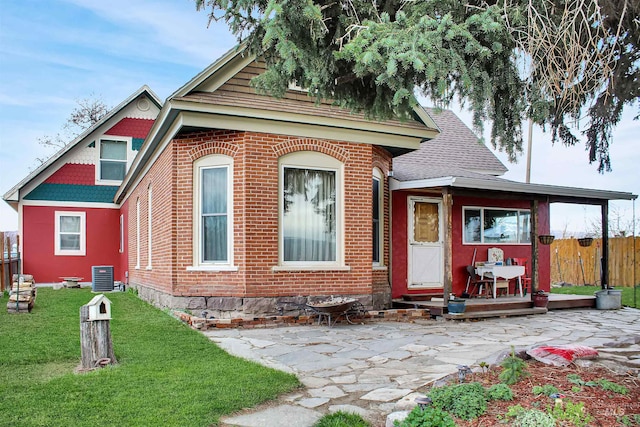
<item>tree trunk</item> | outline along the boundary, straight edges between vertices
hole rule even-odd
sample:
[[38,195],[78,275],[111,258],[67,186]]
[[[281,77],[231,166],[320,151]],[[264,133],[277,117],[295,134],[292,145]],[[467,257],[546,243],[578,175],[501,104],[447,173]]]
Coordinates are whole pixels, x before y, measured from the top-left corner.
[[117,362],[114,353],[110,330],[110,320],[101,320],[89,321],[89,306],[85,305],[80,308],[80,327],[81,349],[81,369],[91,369],[109,364],[116,364]]

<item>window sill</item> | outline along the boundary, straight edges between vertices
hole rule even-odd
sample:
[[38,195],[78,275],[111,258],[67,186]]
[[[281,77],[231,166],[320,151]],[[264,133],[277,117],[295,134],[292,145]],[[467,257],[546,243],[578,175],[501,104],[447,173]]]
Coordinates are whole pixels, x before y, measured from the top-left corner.
[[152,270],[152,266],[146,266],[146,268],[144,269],[148,270]]
[[277,272],[281,271],[285,272],[304,271],[349,271],[351,270],[350,266],[337,266],[333,265],[315,266],[304,266],[284,265],[272,266],[272,271]]
[[205,265],[200,266],[190,266],[186,267],[186,271],[197,271],[220,272],[236,272],[240,269],[238,266],[228,265],[210,265],[212,266]]
[[387,271],[388,269],[388,267],[383,265],[374,265],[373,268],[374,271]]

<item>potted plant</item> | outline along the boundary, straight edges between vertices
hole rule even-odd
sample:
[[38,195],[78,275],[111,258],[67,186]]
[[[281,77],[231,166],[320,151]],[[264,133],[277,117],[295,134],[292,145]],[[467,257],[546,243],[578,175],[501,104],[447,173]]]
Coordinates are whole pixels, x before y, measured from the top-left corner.
[[554,235],[539,235],[538,238],[539,242],[542,244],[546,245],[550,245],[554,240]]
[[458,314],[460,313],[464,313],[464,312],[466,308],[466,301],[463,299],[456,298],[456,297],[452,295],[453,298],[448,301],[448,313]]
[[538,291],[532,294],[532,299],[534,308],[535,307],[547,307],[549,297],[548,293],[545,292],[541,290]]
[[580,246],[583,247],[587,247],[592,245],[593,239],[592,237],[582,237],[584,238],[579,238],[577,239]]

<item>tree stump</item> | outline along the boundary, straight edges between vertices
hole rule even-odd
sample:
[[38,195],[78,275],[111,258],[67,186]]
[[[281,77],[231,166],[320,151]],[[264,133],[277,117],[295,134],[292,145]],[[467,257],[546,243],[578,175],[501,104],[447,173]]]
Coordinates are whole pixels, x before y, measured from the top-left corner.
[[81,349],[81,369],[85,370],[92,369],[109,365],[113,365],[117,363],[114,352],[111,336],[109,320],[89,320],[89,306],[85,305],[80,308],[80,327]]

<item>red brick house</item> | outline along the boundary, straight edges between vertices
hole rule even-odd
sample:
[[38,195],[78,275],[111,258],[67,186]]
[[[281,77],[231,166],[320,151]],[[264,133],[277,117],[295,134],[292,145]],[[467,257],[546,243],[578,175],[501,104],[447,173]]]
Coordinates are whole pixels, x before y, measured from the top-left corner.
[[[308,296],[349,295],[358,297],[368,306],[382,307],[390,304],[389,265],[388,180],[393,156],[418,148],[420,141],[438,136],[436,126],[423,108],[416,109],[417,120],[410,123],[370,121],[327,104],[315,105],[305,92],[293,89],[281,100],[254,94],[248,80],[264,70],[262,65],[239,51],[231,51],[167,99],[141,152],[115,198],[129,216],[129,282],[143,298],[165,305],[220,312],[275,312],[279,302]],[[374,211],[378,212],[374,244],[371,231]],[[372,183],[377,186],[378,202],[373,206]]]
[[[232,50],[171,95],[162,106],[151,94],[155,121],[148,118],[144,142],[131,162],[125,164],[126,175],[110,195],[104,223],[87,220],[85,240],[103,248],[102,258],[78,258],[84,265],[43,273],[62,258],[49,247],[38,259],[33,250],[32,227],[40,235],[56,236],[52,214],[63,207],[50,209],[40,221],[29,216],[33,187],[51,176],[63,176],[69,155],[64,152],[4,196],[20,211],[24,246],[24,269],[41,281],[55,281],[62,275],[85,275],[92,264],[115,265],[116,278],[137,289],[141,297],[159,306],[207,311],[217,317],[273,313],[285,302],[302,303],[309,297],[344,295],[356,297],[369,307],[384,308],[402,294],[464,292],[467,277],[464,269],[476,251],[478,261],[485,259],[489,247],[500,247],[507,257],[527,257],[534,263],[535,281],[541,289],[549,289],[549,248],[537,244],[537,236],[548,232],[549,202],[560,201],[600,204],[605,212],[608,200],[635,197],[624,193],[519,183],[499,178],[507,170],[452,112],[415,108],[414,120],[375,122],[325,103],[317,104],[303,91],[293,86],[281,100],[254,93],[249,80],[263,71],[265,66],[241,50]],[[115,127],[123,128],[122,119],[108,118],[77,141],[78,151]],[[104,231],[102,236],[91,235],[94,226]],[[120,109],[125,112],[136,97]],[[79,203],[67,206],[75,211]],[[87,180],[89,187],[99,182]]]

